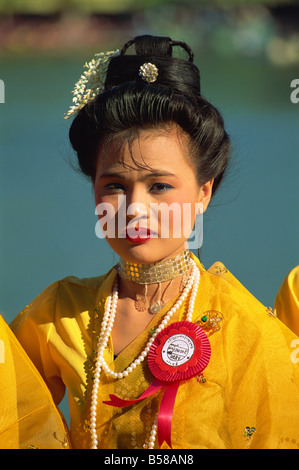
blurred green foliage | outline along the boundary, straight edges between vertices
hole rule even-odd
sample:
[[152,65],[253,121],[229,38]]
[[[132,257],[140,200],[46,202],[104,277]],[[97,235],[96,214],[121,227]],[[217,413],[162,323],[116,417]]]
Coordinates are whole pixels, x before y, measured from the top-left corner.
[[[182,0],[82,0],[0,0],[0,13],[5,14],[49,14],[57,12],[69,11],[85,13],[119,13],[140,10],[165,4],[182,5]],[[296,0],[224,0],[183,0],[183,6],[214,6],[218,8],[226,8],[239,6],[258,5],[272,5],[296,3]]]

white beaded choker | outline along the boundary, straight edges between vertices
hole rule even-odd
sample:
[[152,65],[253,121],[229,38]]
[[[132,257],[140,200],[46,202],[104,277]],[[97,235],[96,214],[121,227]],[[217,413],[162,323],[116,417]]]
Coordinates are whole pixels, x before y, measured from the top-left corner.
[[[113,326],[117,308],[118,296],[118,282],[116,276],[112,292],[107,299],[104,315],[101,326],[101,331],[98,340],[96,354],[95,370],[91,400],[91,417],[90,421],[91,445],[91,449],[97,449],[98,445],[97,428],[96,419],[97,421],[98,393],[100,382],[101,371],[115,379],[121,379],[128,376],[136,367],[142,363],[147,356],[156,336],[165,328],[174,314],[182,305],[191,290],[186,318],[186,321],[192,321],[194,307],[200,276],[200,272],[194,260],[190,259],[190,263],[192,268],[191,273],[183,290],[179,298],[166,314],[164,318],[149,340],[146,346],[139,356],[123,371],[118,373],[110,369],[106,363],[104,357],[104,352],[107,346]],[[156,421],[153,426],[149,440],[148,448],[154,448],[157,430]]]

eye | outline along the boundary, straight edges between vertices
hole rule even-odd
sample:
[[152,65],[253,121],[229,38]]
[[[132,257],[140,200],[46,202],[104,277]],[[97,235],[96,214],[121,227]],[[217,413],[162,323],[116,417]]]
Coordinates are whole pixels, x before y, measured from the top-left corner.
[[110,191],[115,192],[123,191],[125,190],[123,185],[119,183],[110,183],[106,185],[105,184],[105,189]]
[[153,192],[164,192],[168,190],[173,188],[174,187],[170,185],[165,183],[155,183],[150,187],[150,191]]

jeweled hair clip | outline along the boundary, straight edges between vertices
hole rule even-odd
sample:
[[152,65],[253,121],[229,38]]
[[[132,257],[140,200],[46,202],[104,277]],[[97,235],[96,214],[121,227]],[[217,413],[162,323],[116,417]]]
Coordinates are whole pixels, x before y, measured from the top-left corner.
[[150,63],[145,63],[140,67],[139,72],[139,76],[145,81],[149,83],[152,83],[156,81],[158,76],[158,69],[154,64]]
[[99,93],[104,91],[106,77],[109,64],[111,59],[119,55],[121,53],[117,49],[116,51],[112,51],[97,53],[92,60],[84,65],[86,69],[76,84],[73,91],[73,104],[65,115],[65,119],[69,119],[74,114],[80,110],[86,103],[90,101]]

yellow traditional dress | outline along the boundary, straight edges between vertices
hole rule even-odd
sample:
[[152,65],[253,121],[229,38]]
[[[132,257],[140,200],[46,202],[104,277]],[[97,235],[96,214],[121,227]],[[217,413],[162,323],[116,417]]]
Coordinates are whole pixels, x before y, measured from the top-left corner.
[[279,319],[284,322],[287,326],[299,336],[299,265],[290,271],[283,281],[278,292],[276,297],[274,306],[274,310]]
[[[181,383],[178,389],[172,417],[172,449],[194,449],[299,448],[299,365],[291,360],[291,343],[297,337],[272,312],[257,301],[227,270],[221,263],[217,263],[207,272],[199,261],[192,255],[201,272],[193,319],[208,335],[211,347],[211,359],[202,376],[194,377]],[[38,296],[13,322],[12,327],[19,340],[39,370],[50,390],[56,403],[62,399],[66,386],[68,390],[71,420],[70,429],[73,448],[89,448],[91,444],[89,428],[90,406],[96,344],[107,297],[111,291],[116,274],[114,267],[106,276],[84,279],[69,277],[53,284]],[[102,373],[98,398],[97,431],[100,449],[130,449],[146,447],[150,432],[159,408],[162,396],[160,392],[126,408],[113,407],[102,403],[112,394],[127,400],[138,398],[154,380],[146,361],[135,368],[133,372],[123,379],[114,379]],[[115,360],[111,338],[105,351],[105,360],[116,372],[123,371],[143,350],[154,329],[177,299],[173,299],[153,317],[147,329],[126,347]],[[171,321],[185,320],[187,304],[183,305]],[[162,449],[169,446],[164,442]]]
[[0,315],[0,443],[0,449],[64,449],[69,447],[66,424],[53,401],[51,394],[37,370],[3,319]]

